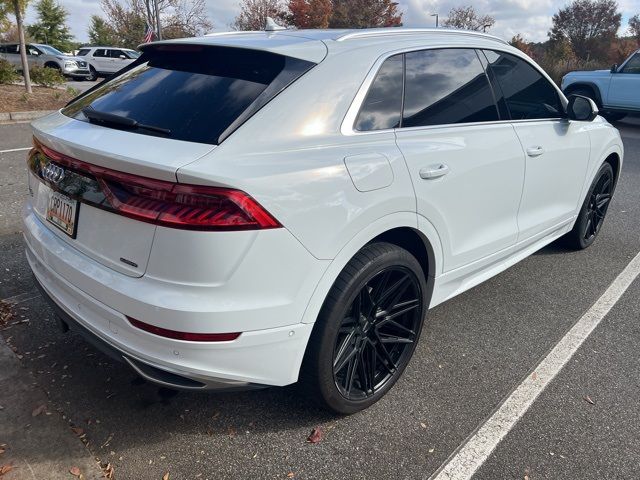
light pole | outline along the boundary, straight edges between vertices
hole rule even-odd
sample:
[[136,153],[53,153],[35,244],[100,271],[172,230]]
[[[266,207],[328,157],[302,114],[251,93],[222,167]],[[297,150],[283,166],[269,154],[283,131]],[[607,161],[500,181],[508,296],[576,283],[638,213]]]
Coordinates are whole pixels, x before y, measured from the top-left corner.
[[439,26],[439,15],[438,13],[435,13],[430,15],[430,16],[433,17],[435,16],[436,20],[435,21],[435,27],[438,28]]
[[161,25],[159,13],[158,2],[158,0],[154,0],[155,15],[156,19],[157,27],[157,39],[162,41]]

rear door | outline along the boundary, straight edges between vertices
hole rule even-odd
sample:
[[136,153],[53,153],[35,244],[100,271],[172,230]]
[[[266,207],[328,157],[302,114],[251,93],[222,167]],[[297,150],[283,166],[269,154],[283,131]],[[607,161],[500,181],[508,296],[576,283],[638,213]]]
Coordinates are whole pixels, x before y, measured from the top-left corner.
[[405,58],[406,69],[404,107],[401,124],[397,131],[397,142],[405,158],[416,192],[418,213],[428,219],[435,227],[440,235],[444,251],[444,271],[460,267],[514,245],[518,236],[517,215],[524,177],[524,158],[518,138],[510,124],[502,122],[495,99],[482,63],[476,51],[472,49],[433,49],[406,53]]
[[100,72],[110,72],[111,60],[108,49],[95,49],[91,57],[91,59],[95,69]]
[[4,54],[4,58],[15,67],[22,71],[21,60],[19,52],[19,44],[7,44],[3,49]]
[[587,122],[569,122],[565,117],[564,108],[561,103],[558,91],[535,67],[520,57],[505,52],[485,51],[489,66],[501,90],[512,119],[512,123],[526,156],[526,174],[518,220],[521,240],[548,233],[572,220],[580,202],[590,154],[590,142]]
[[611,79],[608,97],[607,105],[614,107],[618,107],[632,109],[640,109],[640,51],[634,54],[622,67],[619,71],[611,75]]

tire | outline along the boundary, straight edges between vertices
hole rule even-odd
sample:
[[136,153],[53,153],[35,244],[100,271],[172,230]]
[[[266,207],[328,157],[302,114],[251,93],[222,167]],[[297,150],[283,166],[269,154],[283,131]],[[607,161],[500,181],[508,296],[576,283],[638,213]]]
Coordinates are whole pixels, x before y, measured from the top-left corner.
[[605,161],[598,171],[591,185],[584,201],[573,229],[563,238],[565,245],[573,249],[578,250],[584,249],[590,246],[596,239],[602,227],[615,187],[615,177],[612,166]]
[[628,114],[624,113],[603,111],[601,114],[607,121],[612,122],[618,121],[624,118]]
[[97,80],[98,79],[98,75],[94,67],[90,66],[90,76],[85,78],[87,81],[91,81],[92,82]]
[[396,245],[381,242],[367,245],[354,256],[337,278],[324,303],[310,339],[301,370],[300,383],[310,397],[326,408],[338,414],[351,414],[364,409],[378,401],[390,390],[406,368],[417,344],[428,304],[427,286],[421,266],[413,255]]

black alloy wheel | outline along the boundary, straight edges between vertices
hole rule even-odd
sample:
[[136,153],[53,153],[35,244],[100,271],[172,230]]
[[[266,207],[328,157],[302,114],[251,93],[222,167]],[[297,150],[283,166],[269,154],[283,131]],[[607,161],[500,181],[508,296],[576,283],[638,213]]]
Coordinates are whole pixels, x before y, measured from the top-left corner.
[[368,280],[356,296],[341,324],[334,348],[333,370],[334,380],[340,393],[349,400],[358,400],[370,397],[385,386],[412,351],[411,345],[416,342],[422,308],[419,282],[413,273],[404,267],[389,267]]
[[366,245],[348,263],[337,278],[324,303],[308,344],[300,376],[300,383],[312,400],[339,414],[351,414],[366,408],[378,401],[391,389],[409,363],[418,342],[429,301],[427,283],[422,266],[410,252],[396,245],[380,242]]
[[587,194],[572,230],[563,239],[565,244],[571,248],[576,249],[583,249],[588,247],[594,242],[602,228],[606,215],[614,193],[616,180],[612,166],[608,162],[604,162],[598,171]]

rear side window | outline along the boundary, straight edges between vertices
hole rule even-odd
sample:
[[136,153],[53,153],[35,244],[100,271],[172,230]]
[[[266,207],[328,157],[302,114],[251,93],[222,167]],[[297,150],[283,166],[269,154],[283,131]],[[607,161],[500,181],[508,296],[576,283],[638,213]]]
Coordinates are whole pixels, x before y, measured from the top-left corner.
[[361,131],[366,131],[390,129],[399,127],[401,118],[403,89],[403,55],[397,55],[389,58],[382,64],[368,92],[357,119],[355,129]]
[[96,49],[93,54],[92,56],[95,57],[108,57],[108,53],[107,50],[103,49]]
[[100,113],[116,116],[154,128],[133,128],[111,120],[105,126],[131,130],[139,134],[163,136],[169,138],[199,143],[218,144],[233,130],[292,82],[315,64],[271,53],[244,49],[187,45],[183,46],[167,45],[148,50],[124,72],[108,82],[88,92],[62,110],[64,114],[83,121],[91,121],[82,111],[88,107]]
[[493,95],[483,67],[474,49],[442,49],[411,52],[406,54],[406,77],[404,109],[402,127],[410,127],[477,122],[495,121],[499,119]]
[[563,110],[557,91],[545,77],[527,62],[513,55],[507,53],[491,51],[484,51],[489,63],[490,68],[495,76],[500,86],[512,119],[514,120],[559,118],[563,116]]

